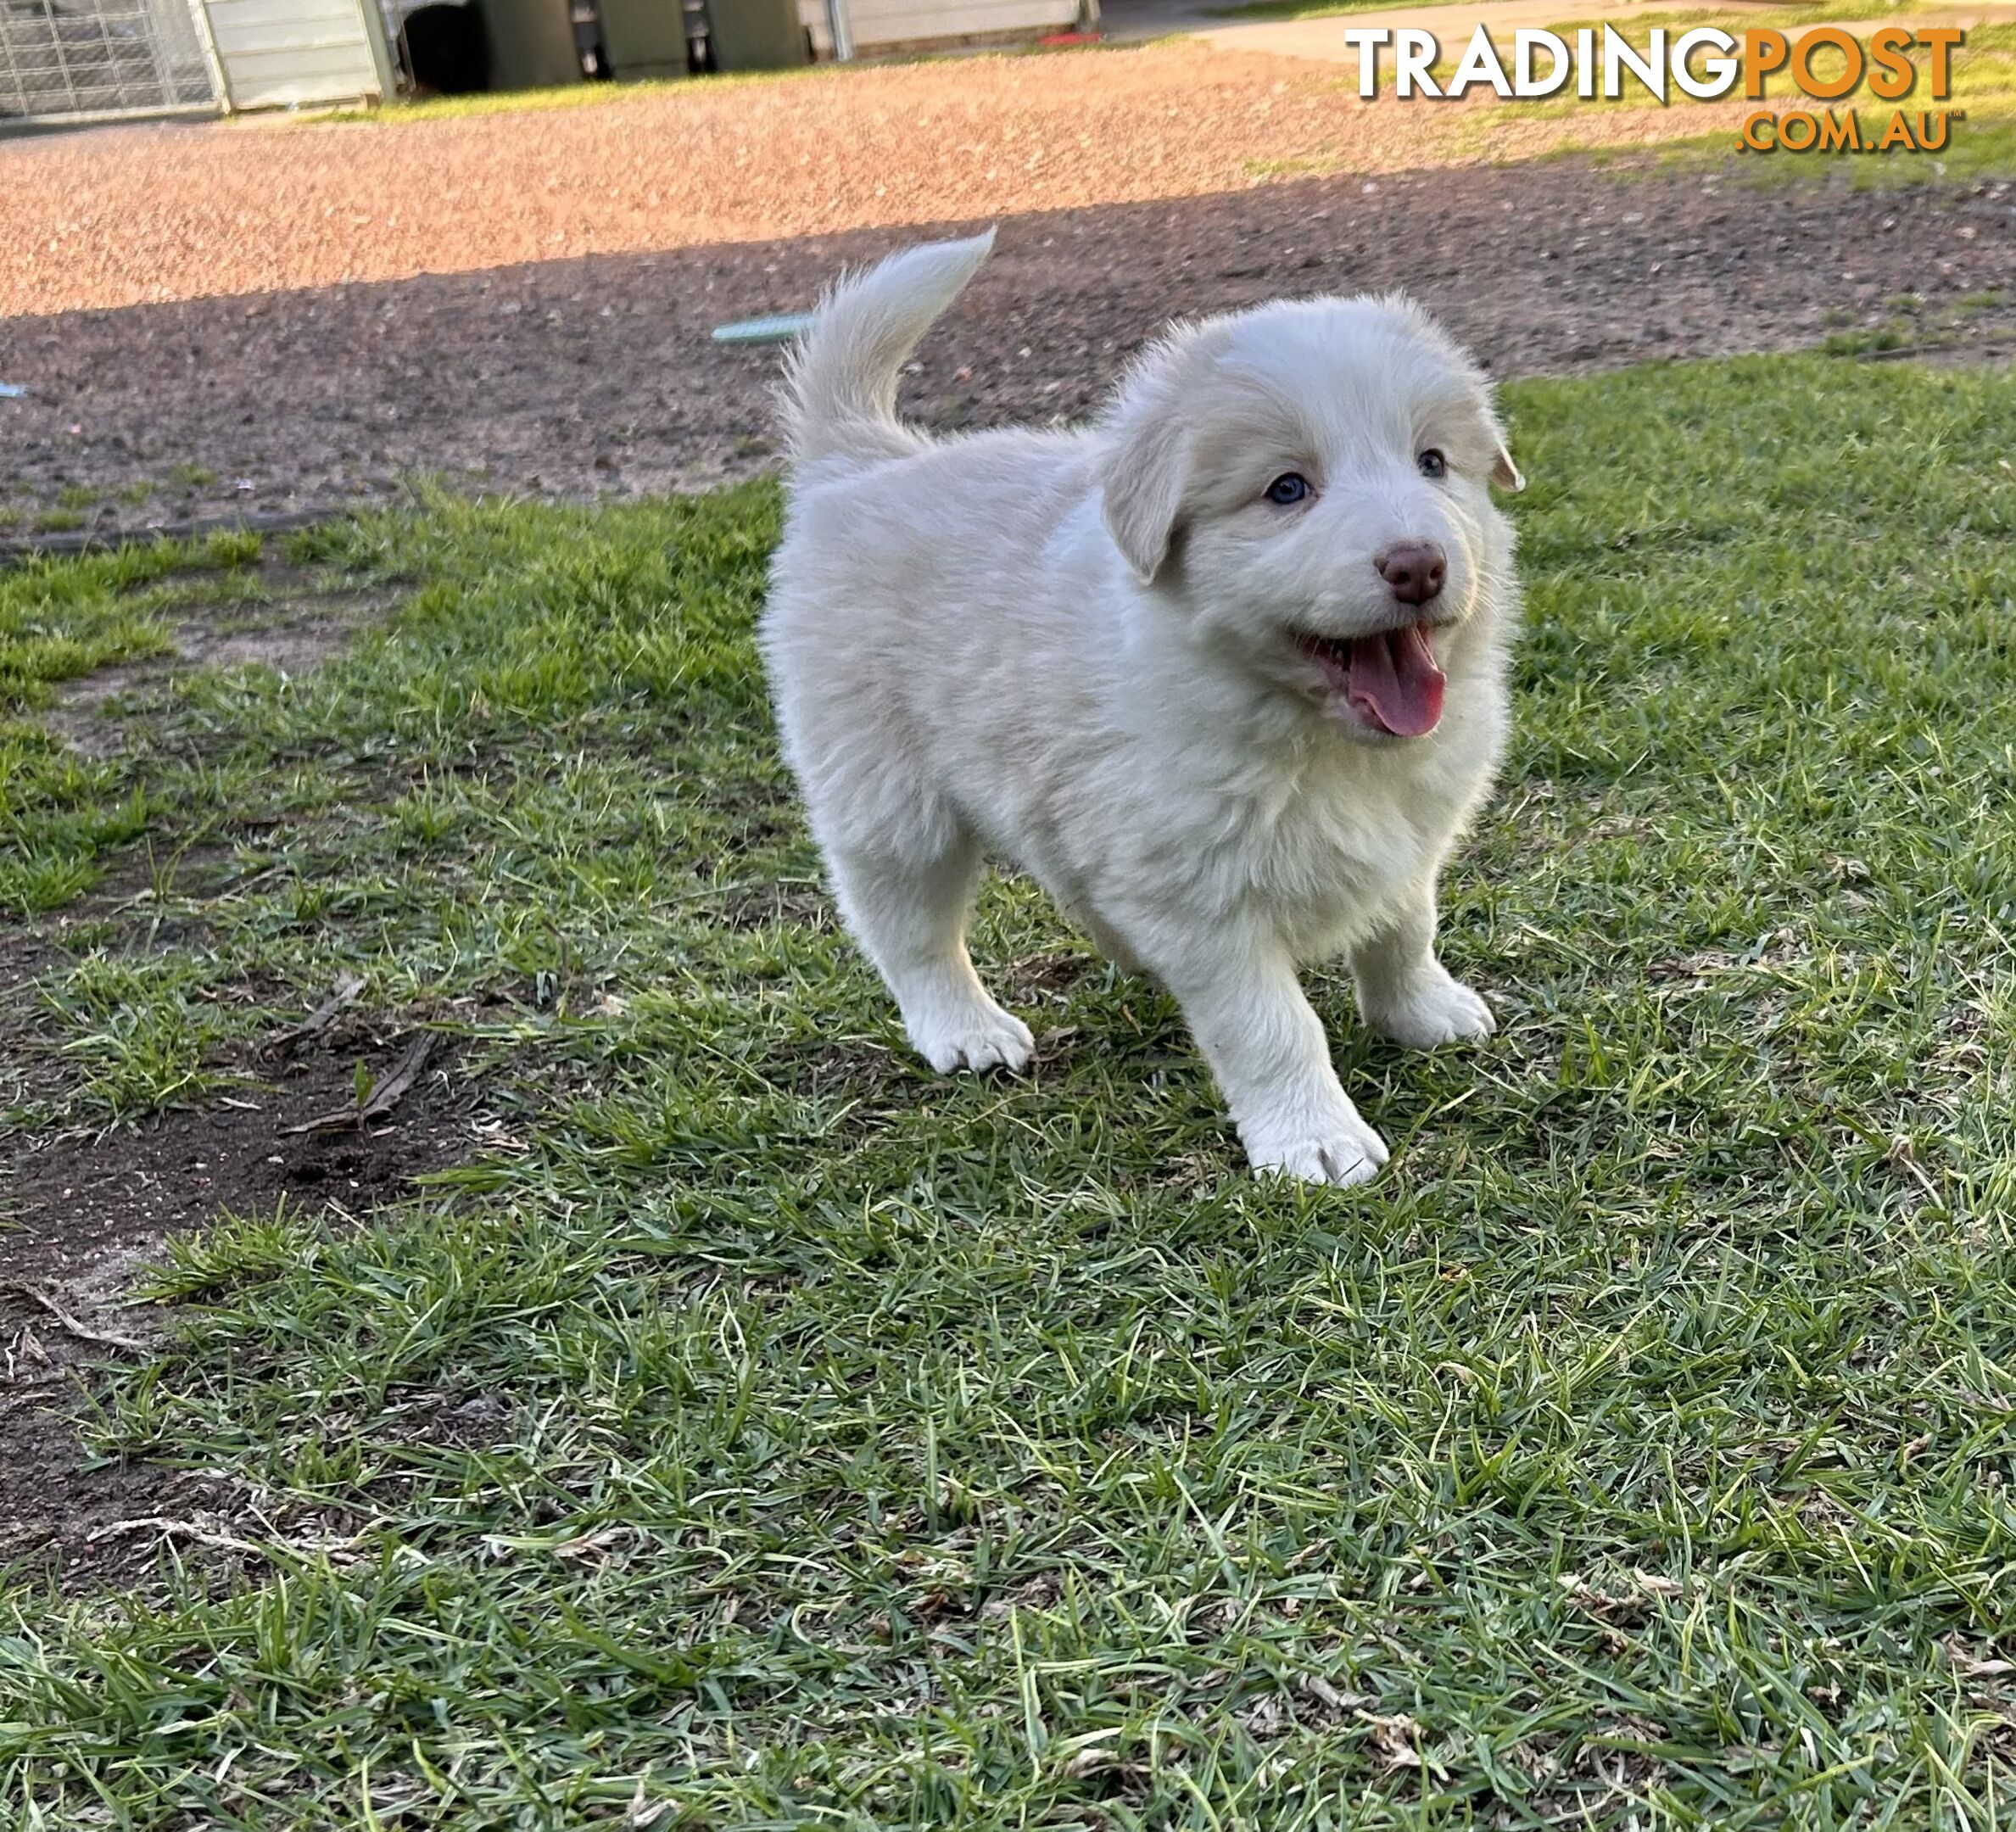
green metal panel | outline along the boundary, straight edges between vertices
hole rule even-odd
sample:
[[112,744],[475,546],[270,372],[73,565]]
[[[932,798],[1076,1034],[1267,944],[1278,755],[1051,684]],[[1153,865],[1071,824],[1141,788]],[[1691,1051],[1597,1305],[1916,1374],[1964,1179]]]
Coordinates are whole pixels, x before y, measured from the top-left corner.
[[805,31],[800,20],[796,0],[707,0],[706,8],[716,66],[723,71],[785,68],[806,64],[810,59]]
[[479,0],[489,49],[492,87],[498,89],[517,89],[560,86],[584,80],[567,0]]
[[378,93],[383,98],[394,98],[399,87],[396,59],[387,35],[385,18],[378,0],[360,0],[373,63],[378,77]]
[[678,75],[687,73],[687,48],[682,0],[600,0],[600,13],[604,42],[614,75],[617,80]]

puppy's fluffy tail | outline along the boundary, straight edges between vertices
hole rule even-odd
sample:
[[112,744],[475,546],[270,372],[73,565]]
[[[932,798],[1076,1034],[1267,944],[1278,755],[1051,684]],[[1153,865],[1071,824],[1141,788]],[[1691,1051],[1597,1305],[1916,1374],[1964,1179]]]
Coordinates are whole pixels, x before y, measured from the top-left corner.
[[991,249],[992,230],[971,239],[922,245],[896,254],[863,272],[846,278],[827,295],[789,360],[783,394],[785,426],[791,459],[801,465],[835,459],[865,463],[913,452],[924,443],[922,435],[900,424],[894,415],[898,371],[933,321],[952,303]]

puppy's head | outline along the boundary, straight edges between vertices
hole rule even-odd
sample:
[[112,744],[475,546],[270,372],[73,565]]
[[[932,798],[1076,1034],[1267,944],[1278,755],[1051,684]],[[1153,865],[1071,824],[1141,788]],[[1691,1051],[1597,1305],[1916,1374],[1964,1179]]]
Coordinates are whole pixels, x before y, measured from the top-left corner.
[[1192,622],[1198,634],[1288,691],[1306,697],[1354,737],[1387,743],[1427,734],[1442,718],[1445,663],[1462,628],[1499,598],[1510,579],[1511,532],[1490,500],[1489,485],[1520,488],[1483,373],[1421,311],[1403,299],[1287,302],[1183,328],[1148,354],[1123,387],[1103,430],[1098,472],[1107,528],[1136,574]]

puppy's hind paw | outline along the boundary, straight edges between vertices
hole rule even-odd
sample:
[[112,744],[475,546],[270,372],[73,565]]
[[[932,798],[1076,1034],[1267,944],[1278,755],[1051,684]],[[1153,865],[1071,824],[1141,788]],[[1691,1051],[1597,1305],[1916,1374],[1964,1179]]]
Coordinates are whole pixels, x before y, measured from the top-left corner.
[[1453,1042],[1481,1040],[1492,1035],[1497,1027],[1495,1016],[1480,995],[1437,967],[1432,976],[1425,974],[1399,997],[1365,1006],[1367,1024],[1382,1035],[1410,1048],[1430,1048]]
[[911,1019],[908,1027],[913,1044],[935,1070],[943,1075],[961,1070],[982,1070],[999,1067],[1018,1073],[1027,1066],[1034,1050],[1034,1040],[1027,1026],[1012,1014],[988,1002]]

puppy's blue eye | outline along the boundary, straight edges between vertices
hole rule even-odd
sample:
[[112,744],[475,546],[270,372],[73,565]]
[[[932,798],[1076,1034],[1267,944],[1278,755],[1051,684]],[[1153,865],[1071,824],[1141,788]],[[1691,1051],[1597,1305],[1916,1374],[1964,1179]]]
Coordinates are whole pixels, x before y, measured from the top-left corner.
[[1298,473],[1285,473],[1274,480],[1269,486],[1265,494],[1267,501],[1280,505],[1293,505],[1303,500],[1310,494],[1310,487],[1306,478]]
[[1441,479],[1446,475],[1448,466],[1445,455],[1438,449],[1427,449],[1420,453],[1417,458],[1418,467],[1423,475],[1432,479]]

